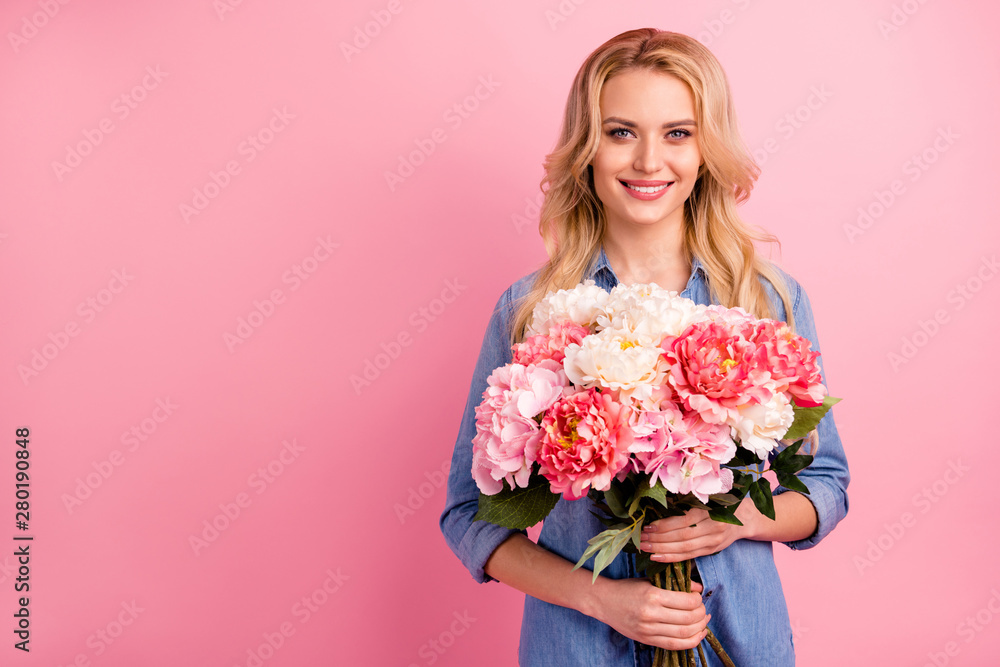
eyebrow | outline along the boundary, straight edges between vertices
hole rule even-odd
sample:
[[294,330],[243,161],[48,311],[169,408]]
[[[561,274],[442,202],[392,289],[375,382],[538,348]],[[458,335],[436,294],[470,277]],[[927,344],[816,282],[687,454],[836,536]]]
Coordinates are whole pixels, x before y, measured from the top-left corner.
[[[636,123],[617,117],[612,116],[604,120],[601,124],[618,123],[626,127],[633,128],[637,127]],[[689,119],[684,119],[686,120],[675,121],[663,124],[661,129],[669,129],[687,125],[696,126],[696,121]]]

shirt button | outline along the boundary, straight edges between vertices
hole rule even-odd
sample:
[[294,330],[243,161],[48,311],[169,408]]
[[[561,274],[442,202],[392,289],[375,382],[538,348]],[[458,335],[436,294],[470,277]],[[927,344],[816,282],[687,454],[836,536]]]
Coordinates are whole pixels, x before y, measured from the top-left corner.
[[709,591],[705,594],[704,598],[706,599],[710,597],[713,593],[715,591]]

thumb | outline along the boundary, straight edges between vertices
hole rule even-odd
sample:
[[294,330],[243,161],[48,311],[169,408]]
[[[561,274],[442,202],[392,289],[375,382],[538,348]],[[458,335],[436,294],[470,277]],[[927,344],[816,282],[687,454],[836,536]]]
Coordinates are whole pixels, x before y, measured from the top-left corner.
[[703,588],[702,584],[696,581],[692,581],[691,586],[692,592],[698,593],[702,592]]

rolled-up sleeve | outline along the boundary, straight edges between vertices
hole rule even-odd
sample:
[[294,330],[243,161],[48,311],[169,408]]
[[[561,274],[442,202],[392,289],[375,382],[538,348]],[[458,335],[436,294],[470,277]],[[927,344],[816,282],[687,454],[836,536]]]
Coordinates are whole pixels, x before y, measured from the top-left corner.
[[448,545],[469,571],[475,580],[481,583],[496,580],[485,573],[484,566],[496,548],[514,533],[527,533],[487,522],[472,520],[478,509],[479,490],[472,476],[472,440],[475,434],[475,408],[481,402],[483,392],[487,387],[487,379],[494,369],[512,361],[507,332],[512,308],[512,288],[508,288],[499,300],[489,322],[473,375],[468,397],[455,445],[448,479],[446,503],[439,520],[440,527]]
[[[809,490],[808,498],[815,508],[818,519],[817,528],[811,536],[802,540],[783,542],[789,547],[796,550],[810,548],[817,545],[848,513],[848,500],[847,489],[850,477],[846,455],[834,419],[835,406],[823,418],[817,427],[818,447],[812,463],[797,474]],[[792,296],[795,332],[811,341],[811,350],[821,351],[810,302],[806,293],[794,279],[790,279],[790,290]],[[827,382],[822,356],[820,358],[822,380],[831,395],[836,395]],[[790,491],[782,485],[774,490],[775,495]]]

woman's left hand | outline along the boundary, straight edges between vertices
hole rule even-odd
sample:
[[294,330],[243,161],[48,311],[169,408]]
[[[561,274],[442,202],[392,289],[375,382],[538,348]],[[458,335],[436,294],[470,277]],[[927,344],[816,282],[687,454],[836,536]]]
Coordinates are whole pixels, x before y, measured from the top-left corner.
[[755,520],[762,516],[747,496],[734,513],[745,525],[740,526],[713,520],[705,509],[690,509],[686,514],[657,520],[644,527],[641,538],[640,550],[651,554],[651,559],[658,562],[677,562],[718,552],[739,539],[752,539]]

